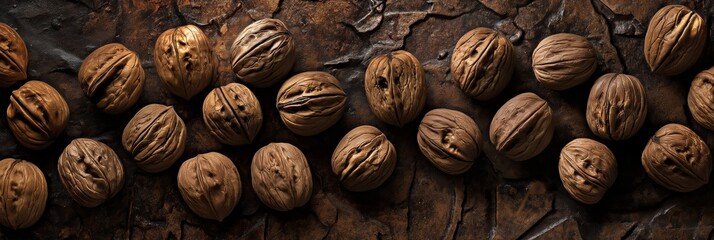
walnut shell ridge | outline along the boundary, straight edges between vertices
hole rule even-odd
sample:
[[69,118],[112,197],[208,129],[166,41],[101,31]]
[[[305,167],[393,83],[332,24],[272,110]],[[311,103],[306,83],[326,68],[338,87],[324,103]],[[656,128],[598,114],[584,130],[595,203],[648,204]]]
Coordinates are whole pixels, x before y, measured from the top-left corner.
[[206,97],[203,104],[203,120],[210,131],[221,143],[229,145],[240,145],[252,143],[262,126],[263,120],[263,116],[260,104],[258,100],[251,90],[244,85],[237,83],[230,83],[226,85],[212,90]]
[[184,99],[189,100],[208,86],[213,80],[216,65],[209,40],[200,28],[193,25],[187,25],[166,30],[157,38],[154,50],[154,60],[157,74],[170,92]]
[[346,134],[338,144],[332,156],[331,164],[333,173],[339,177],[341,183],[347,190],[359,192],[374,189],[378,187],[384,183],[394,171],[397,161],[397,156],[395,148],[392,144],[380,130],[372,126],[367,125],[363,125],[353,129]]
[[692,82],[689,91],[687,100],[689,109],[693,118],[697,123],[710,130],[714,130],[714,67],[713,67],[698,73]]
[[67,124],[70,113],[69,107],[64,99],[57,90],[48,84],[40,81],[32,80],[22,85],[19,89],[12,91],[10,98],[10,104],[7,109],[7,116],[8,126],[19,143],[30,149],[37,150],[45,149],[54,142],[59,135],[63,132]]
[[35,165],[27,161],[9,158],[0,161],[0,179],[4,179],[0,183],[0,224],[15,230],[27,228],[37,222],[42,215],[45,209],[48,196],[48,188],[46,180],[40,169]]
[[591,89],[587,103],[586,114],[586,120],[591,131],[598,136],[610,140],[623,140],[631,138],[639,131],[643,124],[647,114],[647,106],[646,93],[644,87],[636,77],[624,74],[609,73],[598,78]]
[[565,90],[586,82],[597,68],[597,57],[595,51],[589,41],[584,37],[578,35],[567,33],[559,33],[547,37],[540,42],[535,49],[532,55],[532,67],[536,78],[540,83],[553,90]]
[[284,22],[278,19],[273,19],[267,18],[252,23],[245,28],[236,38],[231,47],[231,62],[233,71],[239,79],[250,85],[261,88],[268,87],[282,80],[290,71],[295,61],[295,51],[294,42],[292,36]]
[[488,100],[493,98],[499,94],[507,85],[510,81],[515,63],[513,44],[502,34],[493,29],[480,27],[472,30],[463,35],[457,42],[452,55],[450,67],[453,78],[458,84],[462,91],[473,98],[479,100]]
[[698,14],[685,6],[679,5],[669,5],[660,9],[651,19],[645,36],[644,47],[644,52],[645,58],[651,69],[654,73],[669,76],[680,74],[692,66],[699,58],[705,47],[707,35],[707,27],[702,17]]
[[210,153],[200,154],[193,158],[189,159],[182,163],[177,176],[177,183],[182,197],[191,210],[199,216],[203,218],[221,221],[231,213],[237,204],[241,196],[241,182],[239,173],[236,167],[230,159],[221,153],[211,152]]
[[441,108],[429,111],[424,117],[419,127],[417,137],[418,145],[421,151],[427,158],[431,162],[440,170],[445,173],[453,175],[464,173],[470,169],[478,156],[480,155],[482,146],[482,135],[475,121],[467,115],[459,111]]
[[178,116],[173,107],[159,104],[151,104],[144,107],[138,111],[125,127],[122,136],[122,145],[133,157],[139,168],[147,172],[153,173],[160,172],[170,167],[182,154],[185,148],[187,136],[185,124],[182,119]]
[[549,145],[554,133],[554,128],[552,122],[552,111],[548,103],[534,93],[529,92],[520,94],[509,100],[496,112],[491,124],[489,134],[490,139],[498,152],[515,161],[523,161],[534,157],[539,154]]
[[290,78],[283,84],[279,90],[276,102],[276,106],[279,111],[282,122],[293,132],[302,136],[310,136],[315,135],[329,128],[338,122],[343,115],[346,101],[346,95],[339,81],[329,73],[316,71],[311,71],[298,74]]
[[567,192],[577,201],[587,204],[592,204],[597,203],[614,183],[617,177],[618,171],[616,158],[607,146],[599,142],[585,138],[578,138],[568,143],[561,151],[558,165],[560,178]]
[[287,143],[271,143],[257,150],[254,156],[251,165],[252,185],[259,199],[267,206],[278,211],[288,211],[306,204],[312,196],[313,184],[312,175],[306,158],[302,152],[296,147]]
[[24,42],[20,35],[11,27],[4,23],[0,22],[0,88],[6,88],[16,83],[27,79],[28,51]]
[[116,195],[122,189],[124,182],[124,171],[123,166],[117,154],[107,145],[98,141],[86,138],[77,138],[70,143],[63,151],[58,161],[58,175],[64,187],[72,198],[78,203],[85,207],[94,207],[99,205]]

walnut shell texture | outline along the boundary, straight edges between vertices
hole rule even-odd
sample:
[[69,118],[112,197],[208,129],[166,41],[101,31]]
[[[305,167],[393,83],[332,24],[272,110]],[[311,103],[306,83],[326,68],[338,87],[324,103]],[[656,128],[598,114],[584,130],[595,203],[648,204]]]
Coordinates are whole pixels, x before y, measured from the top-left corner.
[[251,164],[252,186],[260,200],[266,205],[271,208],[278,211],[288,211],[306,204],[312,196],[313,186],[313,181],[311,171],[305,156],[296,146],[286,143],[271,143],[257,150],[254,156]]
[[212,52],[212,48],[208,39],[201,29],[193,25],[187,25],[166,30],[157,38],[154,50],[154,59],[157,73],[170,92],[184,99],[188,100],[200,92],[212,82],[216,64]]
[[617,176],[617,162],[615,157],[608,147],[597,141],[585,138],[577,138],[566,145],[561,151],[558,166],[561,180],[567,192],[577,201],[587,204],[592,204],[596,203],[603,197],[605,193],[614,183]]
[[35,165],[27,161],[9,158],[0,161],[0,179],[4,179],[0,183],[0,224],[16,230],[30,227],[39,220],[45,209],[48,196],[48,188],[46,180],[40,169]]
[[203,104],[203,120],[210,131],[221,143],[229,145],[240,145],[252,143],[262,126],[263,120],[263,116],[260,104],[258,100],[251,90],[244,85],[237,83],[230,83],[226,85],[212,90],[207,96]]
[[586,38],[575,34],[565,33],[560,33],[549,36],[542,40],[535,49],[532,55],[532,66],[536,79],[542,84],[551,89],[558,90],[565,90],[586,82],[597,68],[597,57],[592,45]]
[[539,154],[549,145],[554,133],[554,128],[552,122],[552,112],[548,103],[534,93],[529,92],[520,94],[509,100],[496,112],[490,127],[489,136],[497,151],[512,160],[519,161],[527,160],[534,157]]
[[647,106],[646,95],[644,87],[636,77],[624,74],[608,73],[597,79],[590,92],[587,104],[586,113],[586,120],[591,131],[598,136],[610,140],[622,140],[629,139],[637,133],[643,124],[647,114]]
[[10,104],[7,109],[7,117],[8,125],[18,142],[29,149],[38,150],[47,148],[64,130],[67,124],[70,113],[69,106],[57,90],[48,84],[40,81],[33,80],[25,83],[19,89],[12,91],[10,98]]
[[374,189],[383,184],[391,175],[395,168],[397,161],[397,156],[395,148],[392,144],[380,130],[372,126],[367,125],[363,125],[353,129],[346,134],[338,144],[332,156],[332,170],[339,178],[343,186],[348,190],[358,192]]
[[276,106],[279,111],[281,119],[286,126],[293,132],[299,135],[306,136],[310,136],[315,135],[329,128],[339,121],[343,114],[346,101],[346,95],[339,81],[329,73],[316,71],[304,72],[296,75],[287,80],[281,87],[278,93],[276,102]]
[[236,167],[230,159],[222,154],[214,152],[208,152],[210,153],[200,154],[193,158],[186,160],[180,167],[177,178],[177,183],[182,197],[191,210],[199,216],[203,218],[221,221],[231,213],[240,199],[241,195],[241,182],[239,173]]
[[506,86],[510,81],[514,67],[514,51],[512,43],[504,36],[495,30],[488,28],[479,27],[472,30],[463,35],[457,42],[452,55],[451,62],[451,69],[453,78],[459,85],[463,92],[475,99],[480,100],[488,100],[498,95]]
[[693,118],[697,123],[710,130],[714,130],[714,67],[703,71],[696,75],[690,87],[687,100],[689,109]]
[[708,183],[712,167],[712,161],[709,147],[697,134],[687,127],[679,124],[667,124],[658,130],[648,143],[645,148],[642,154],[642,164],[649,177],[662,186],[674,191],[681,192],[690,192]]
[[64,187],[72,198],[78,203],[85,207],[93,207],[97,206],[116,195],[122,189],[124,182],[124,170],[121,162],[117,154],[107,145],[98,141],[86,138],[79,138],[72,141],[63,151],[58,161],[58,175]]
[[261,88],[268,87],[282,80],[290,71],[295,61],[295,49],[293,39],[285,23],[278,19],[273,19],[267,18],[255,22],[247,26],[237,37],[231,46],[232,66],[234,72],[239,79],[253,86]]
[[685,6],[679,5],[669,5],[660,9],[651,19],[646,33],[644,45],[644,52],[645,58],[651,69],[654,73],[670,76],[679,74],[685,71],[693,65],[699,58],[704,49],[707,36],[707,27],[703,18],[698,14]]
[[422,153],[440,170],[445,173],[454,175],[463,173],[469,170],[478,156],[480,155],[482,144],[482,135],[475,121],[467,115],[459,111],[441,108],[429,111],[424,117],[419,127],[417,138],[418,145]]
[[185,148],[187,136],[185,124],[172,107],[158,104],[151,104],[140,109],[125,127],[122,136],[122,143],[124,148],[131,153],[139,168],[147,172],[153,173],[160,172],[170,167],[182,154]]
[[14,84],[27,78],[28,55],[28,51],[24,42],[20,35],[11,27],[4,23],[0,22],[0,88],[7,88]]

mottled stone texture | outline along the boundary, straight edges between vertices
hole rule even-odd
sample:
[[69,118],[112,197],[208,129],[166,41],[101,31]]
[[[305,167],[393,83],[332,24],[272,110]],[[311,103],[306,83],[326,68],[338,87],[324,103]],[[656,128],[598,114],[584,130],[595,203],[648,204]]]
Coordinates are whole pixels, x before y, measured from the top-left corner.
[[[0,230],[0,236],[9,238],[148,239],[317,239],[321,238],[386,239],[485,239],[543,238],[626,239],[666,238],[711,239],[714,235],[714,183],[687,194],[674,193],[649,180],[639,160],[645,144],[658,128],[668,123],[681,123],[691,128],[713,147],[714,133],[693,122],[685,101],[690,82],[697,73],[714,65],[714,47],[708,42],[702,57],[689,71],[669,78],[651,73],[643,55],[644,34],[654,13],[665,4],[683,4],[705,16],[714,15],[714,1],[675,0],[503,0],[328,0],[247,0],[243,1],[175,0],[0,0],[0,20],[14,27],[25,40],[29,53],[28,79],[41,79],[56,88],[70,105],[71,113],[66,131],[45,151],[31,151],[21,146],[10,133],[5,117],[0,117],[0,158],[11,157],[29,160],[44,170],[50,192],[46,210],[37,224],[24,231]],[[541,154],[526,162],[512,162],[498,154],[484,135],[483,154],[466,173],[458,176],[444,175],[419,152],[416,137],[419,120],[400,128],[380,122],[371,112],[363,89],[364,70],[372,57],[402,48],[416,55],[426,71],[427,99],[422,115],[433,108],[452,108],[475,118],[481,132],[487,133],[494,113],[507,100],[523,92],[535,92],[553,107],[555,134],[549,147]],[[339,78],[348,98],[344,116],[336,125],[316,136],[304,138],[290,132],[281,122],[274,102],[280,83],[264,89],[252,89],[263,107],[265,123],[251,146],[223,147],[208,131],[201,118],[201,105],[210,88],[237,81],[230,64],[230,47],[237,34],[252,21],[267,17],[282,19],[294,36],[297,60],[290,75],[305,71],[326,71]],[[200,153],[217,151],[227,155],[236,165],[243,180],[250,179],[250,159],[259,148],[273,141],[291,143],[304,151],[314,177],[313,197],[306,205],[288,212],[274,212],[259,202],[249,181],[242,181],[244,193],[234,211],[222,222],[201,219],[187,208],[175,183],[180,163]],[[484,102],[473,100],[461,92],[448,70],[454,45],[464,33],[476,27],[489,27],[501,31],[514,45],[515,68],[512,81],[497,98]],[[159,80],[152,59],[155,40],[163,30],[187,24],[196,24],[208,35],[217,59],[217,73],[212,85],[187,102],[171,94]],[[138,54],[146,74],[146,84],[139,102],[117,117],[104,114],[83,95],[76,75],[82,60],[94,50],[110,42],[119,42]],[[62,150],[73,138],[87,137],[105,142],[117,152],[126,169],[126,185],[115,197],[94,209],[81,208],[62,188],[55,165]],[[594,137],[586,125],[585,110],[588,93],[595,79],[607,72],[627,73],[641,79],[646,89],[649,115],[639,133],[629,140],[615,143]],[[172,105],[187,124],[188,141],[184,155],[172,167],[162,173],[148,174],[140,171],[120,144],[122,128],[141,107],[150,103]],[[330,158],[336,144],[348,130],[367,123],[380,128],[395,146],[399,160],[394,173],[379,189],[356,194],[343,189],[330,168]],[[589,206],[578,204],[567,195],[558,177],[557,161],[561,147],[578,136],[596,139],[610,147],[618,160],[619,178],[599,203]],[[535,46],[547,35],[568,31],[588,38],[597,52],[598,69],[586,83],[565,91],[552,91],[539,84],[532,73],[530,57]],[[14,87],[0,90],[0,108],[6,108]],[[712,24],[708,23],[709,40],[714,36]]]

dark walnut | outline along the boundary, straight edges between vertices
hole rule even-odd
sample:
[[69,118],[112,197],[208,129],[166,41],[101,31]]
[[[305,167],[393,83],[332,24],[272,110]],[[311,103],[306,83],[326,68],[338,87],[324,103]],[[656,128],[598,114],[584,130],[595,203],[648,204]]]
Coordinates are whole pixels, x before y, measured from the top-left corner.
[[236,167],[230,159],[224,155],[214,152],[200,154],[193,158],[186,160],[181,166],[178,172],[177,183],[182,197],[191,210],[199,216],[203,218],[221,221],[233,211],[241,196],[241,182],[239,173]]
[[312,195],[313,183],[311,171],[305,156],[297,147],[287,143],[271,143],[257,150],[254,156],[251,164],[252,186],[260,200],[266,205],[274,210],[283,211],[288,211],[306,204],[310,199]]
[[86,138],[79,138],[72,141],[63,151],[58,161],[58,175],[64,187],[72,198],[78,203],[85,207],[94,207],[99,205],[116,195],[122,189],[124,182],[124,172],[122,164],[117,154],[107,145],[98,141]]
[[633,76],[624,74],[608,73],[597,79],[590,92],[587,104],[586,115],[586,119],[589,127],[594,134],[602,138],[610,140],[624,140],[628,139],[636,134],[642,126],[647,114],[647,106],[645,90],[643,86],[637,78]]
[[714,67],[703,71],[696,76],[691,84],[688,95],[688,106],[693,118],[697,123],[710,130],[714,130]]
[[234,72],[239,79],[253,86],[262,88],[270,86],[282,80],[290,71],[295,61],[295,50],[293,39],[286,25],[281,20],[275,19],[262,19],[247,26],[237,37],[231,46],[232,66]]
[[567,144],[561,151],[558,165],[560,177],[564,187],[571,197],[580,202],[587,204],[593,204],[598,202],[612,185],[617,177],[617,162],[615,157],[608,147],[601,143],[587,138],[578,138]]
[[46,180],[40,169],[35,165],[27,161],[9,158],[0,161],[0,195],[0,224],[6,227],[17,230],[30,227],[39,220],[45,209],[48,196],[48,188]]
[[212,53],[212,49],[209,40],[202,30],[195,26],[191,25],[186,25],[176,28],[168,29],[161,34],[156,41],[154,52],[154,59],[157,73],[170,92],[184,99],[188,100],[200,92],[212,82],[216,64]]
[[330,74],[325,72],[314,71],[312,72],[304,72],[296,75],[287,80],[279,90],[276,102],[276,106],[279,111],[281,119],[286,126],[293,132],[299,135],[306,136],[310,136],[315,135],[331,127],[340,120],[344,112],[344,108],[346,101],[346,95],[338,80]]
[[581,84],[589,79],[596,69],[597,65],[597,59],[595,51],[589,41],[585,38],[578,35],[567,33],[561,33],[547,37],[540,42],[535,49],[532,55],[532,67],[536,78],[540,83],[553,90],[565,90]]
[[254,140],[262,125],[263,121],[263,117],[261,108],[257,98],[246,86],[238,83],[230,83],[226,85],[212,90],[207,96],[203,104],[203,118],[204,122],[210,131],[221,143],[229,145],[238,145],[249,144]]
[[392,144],[380,130],[372,126],[367,125],[363,125],[353,129],[346,134],[338,144],[332,156],[331,164],[333,173],[339,177],[341,183],[347,190],[354,191],[365,191],[377,188],[386,181],[393,172],[397,162],[397,156],[395,148]]
[[690,192],[708,183],[710,174],[712,170],[712,163],[710,151],[707,145],[697,134],[687,127],[679,124],[668,124],[658,130],[648,143],[645,148],[642,154],[642,164],[649,177],[659,184],[671,190],[679,192]]
[[28,52],[25,43],[21,37],[12,27],[0,22],[0,88],[6,88],[14,84],[27,78]]
[[512,43],[504,36],[500,33],[492,29],[480,27],[472,30],[463,35],[457,42],[452,55],[451,62],[451,71],[454,79],[465,93],[475,99],[480,100],[488,100],[493,98],[499,94],[506,86],[510,80],[512,75],[515,63]]
[[187,136],[185,124],[172,107],[158,104],[150,104],[138,111],[125,127],[122,136],[122,142],[123,146],[133,157],[139,168],[147,172],[153,173],[160,172],[170,167],[182,154],[185,148]]
[[113,114],[118,114],[124,112],[137,102],[143,90],[145,79],[144,71],[137,55],[121,44],[116,43],[112,43],[103,46],[97,49],[88,56],[83,62],[80,68],[78,77],[80,85],[85,95],[101,110],[106,113]]
[[480,155],[482,143],[482,135],[475,121],[467,115],[459,111],[441,108],[429,111],[424,117],[419,127],[417,137],[418,146],[423,154],[440,170],[445,173],[454,175],[463,173],[469,170],[472,166],[476,158]]
[[555,131],[552,122],[552,111],[547,102],[535,94],[530,92],[526,92],[516,96],[508,101],[496,112],[491,124],[489,133],[490,139],[498,152],[515,161],[521,161],[530,159],[541,153],[549,144]]
[[685,6],[677,5],[669,5],[660,9],[651,19],[646,33],[644,45],[644,52],[645,58],[651,69],[654,73],[670,76],[679,74],[685,71],[693,65],[699,58],[704,49],[707,36],[707,27],[702,17]]
[[62,133],[67,124],[70,113],[69,107],[62,96],[53,87],[46,83],[39,81],[33,80],[27,82],[18,89],[13,91],[10,97],[10,104],[7,109],[7,117],[8,125],[18,142],[29,149],[38,150],[44,149],[54,142],[57,137]]
[[378,56],[371,60],[365,72],[365,92],[371,109],[378,119],[392,125],[403,126],[417,117],[423,108],[426,100],[426,95],[425,74],[422,66],[418,59],[407,51],[401,50]]

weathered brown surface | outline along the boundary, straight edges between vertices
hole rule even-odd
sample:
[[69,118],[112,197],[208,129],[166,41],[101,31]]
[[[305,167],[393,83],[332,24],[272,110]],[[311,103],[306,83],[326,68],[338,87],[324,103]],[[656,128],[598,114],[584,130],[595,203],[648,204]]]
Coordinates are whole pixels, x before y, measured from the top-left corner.
[[[714,134],[693,122],[687,109],[686,96],[693,75],[713,65],[714,48],[710,43],[695,66],[685,73],[671,78],[651,74],[641,50],[648,21],[660,7],[673,2],[691,7],[709,21],[714,13],[713,1],[525,0],[417,0],[403,1],[381,0],[247,0],[242,2],[197,0],[142,0],[18,1],[0,0],[0,20],[14,27],[26,41],[30,56],[28,76],[52,84],[68,101],[71,113],[67,129],[49,149],[35,152],[21,147],[10,133],[4,115],[11,89],[0,89],[0,157],[23,158],[37,164],[45,174],[50,192],[46,211],[37,224],[27,230],[13,231],[3,227],[0,233],[5,238],[182,239],[224,238],[235,239],[379,239],[579,238],[590,239],[692,238],[714,239],[714,183],[688,194],[674,193],[649,180],[641,165],[640,154],[650,136],[660,127],[671,122],[689,126],[714,148]],[[266,89],[253,89],[263,108],[265,121],[252,146],[224,147],[209,134],[201,118],[201,107],[208,88],[188,102],[169,93],[158,78],[152,56],[155,40],[164,30],[186,24],[196,24],[208,35],[218,60],[218,72],[212,88],[236,81],[230,65],[230,45],[241,30],[256,19],[272,16],[285,21],[295,38],[297,60],[291,74],[313,70],[328,71],[339,79],[348,96],[345,115],[335,126],[314,137],[301,137],[290,132],[281,122],[274,101],[280,84]],[[487,132],[494,113],[504,102],[522,92],[535,92],[552,106],[555,135],[549,147],[541,154],[526,162],[512,162],[498,155],[484,135],[484,152],[471,170],[457,177],[440,173],[417,149],[416,134],[419,120],[400,128],[380,122],[370,111],[363,87],[364,70],[372,57],[397,49],[411,51],[422,63],[426,72],[427,102],[422,114],[437,107],[456,109],[474,117],[483,133]],[[476,27],[490,27],[502,31],[513,43],[517,63],[512,81],[498,98],[484,102],[474,101],[461,92],[449,72],[449,59],[455,43],[464,33]],[[138,104],[118,116],[105,115],[83,95],[76,75],[82,60],[97,47],[118,41],[137,53],[146,72],[146,85]],[[125,167],[126,181],[123,189],[112,199],[93,209],[84,208],[72,201],[59,180],[56,166],[60,153],[72,139],[81,137],[98,139],[116,150]],[[276,212],[261,204],[250,185],[250,161],[256,150],[272,141],[293,143],[306,154],[315,184],[312,199],[305,206],[288,212]],[[595,79],[606,72],[622,72],[639,77],[647,92],[648,115],[642,130],[630,140],[615,143],[597,138],[588,129],[584,115],[588,93]],[[200,153],[218,151],[227,155],[239,168],[244,192],[235,210],[222,222],[201,219],[187,208],[177,188],[176,177],[180,163]],[[172,105],[187,124],[188,142],[184,155],[164,173],[150,174],[140,171],[120,144],[121,132],[134,113],[149,103]],[[398,162],[393,175],[380,187],[369,192],[351,193],[340,187],[338,178],[332,173],[329,160],[335,145],[348,130],[363,124],[372,124],[384,131],[397,150]],[[598,139],[610,147],[618,160],[619,174],[615,183],[598,205],[581,205],[569,197],[558,179],[557,164],[559,150],[577,136]],[[533,48],[547,35],[568,32],[586,36],[598,54],[598,69],[586,83],[559,93],[537,83],[530,67]],[[714,28],[709,24],[709,40],[714,36]]]

